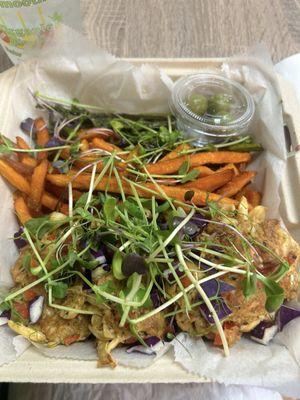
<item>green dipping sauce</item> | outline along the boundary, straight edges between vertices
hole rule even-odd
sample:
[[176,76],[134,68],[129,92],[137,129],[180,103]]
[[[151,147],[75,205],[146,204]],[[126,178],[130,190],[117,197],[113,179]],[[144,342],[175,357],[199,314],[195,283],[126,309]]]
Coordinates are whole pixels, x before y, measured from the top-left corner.
[[208,102],[207,98],[203,95],[195,93],[189,96],[187,103],[187,107],[194,113],[200,116],[204,115],[207,111],[208,106]]
[[233,119],[231,112],[232,106],[233,101],[232,96],[225,93],[218,93],[210,96],[206,96],[202,94],[197,93],[193,93],[187,98],[186,105],[190,111],[199,116],[214,116],[216,124],[226,124],[230,123]]

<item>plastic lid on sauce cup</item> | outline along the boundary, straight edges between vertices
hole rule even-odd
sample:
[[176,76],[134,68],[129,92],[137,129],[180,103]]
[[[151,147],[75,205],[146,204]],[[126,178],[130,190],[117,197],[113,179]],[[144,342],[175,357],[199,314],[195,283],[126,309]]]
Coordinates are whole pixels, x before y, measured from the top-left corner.
[[253,99],[249,92],[241,85],[234,81],[220,75],[209,73],[199,73],[185,76],[177,81],[173,88],[170,105],[171,109],[177,120],[178,128],[184,132],[188,138],[195,138],[196,144],[203,144],[211,142],[217,142],[232,137],[246,134],[255,112],[255,107]]

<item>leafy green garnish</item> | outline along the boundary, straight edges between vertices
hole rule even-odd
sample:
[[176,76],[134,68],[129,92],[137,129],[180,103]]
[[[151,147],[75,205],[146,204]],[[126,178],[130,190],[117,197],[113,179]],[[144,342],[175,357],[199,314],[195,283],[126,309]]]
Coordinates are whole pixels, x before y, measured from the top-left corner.
[[245,279],[242,280],[241,284],[244,296],[246,297],[244,298],[248,298],[255,294],[256,291],[257,277],[255,273],[248,273]]
[[85,205],[87,201],[88,195],[88,193],[84,193],[84,195],[83,193],[77,201],[76,201],[75,205],[75,209],[78,208],[84,208]]
[[183,162],[178,171],[178,174],[181,175],[186,175],[188,173],[190,166],[190,164],[188,160],[187,160]]
[[51,284],[52,290],[52,294],[54,298],[61,299],[65,298],[67,294],[68,286],[66,283],[59,281],[58,282],[52,281]]
[[49,220],[49,216],[44,216],[42,217],[32,218],[25,223],[25,226],[28,230],[31,235],[40,237],[41,238],[51,229],[52,229],[55,224],[54,222],[50,222]]
[[0,306],[0,310],[1,312],[10,310],[11,308],[11,304],[9,303],[11,302],[5,301],[1,303]]
[[168,146],[174,145],[175,142],[178,141],[181,136],[181,132],[174,130],[170,131],[169,129],[164,126],[160,126],[159,131],[159,138],[161,142],[162,146],[164,144],[170,145]]
[[31,259],[32,259],[32,255],[28,252],[29,253],[25,253],[22,259],[22,264],[23,268],[27,271],[29,271],[30,267]]
[[200,172],[201,171],[195,170],[193,170],[188,173],[181,179],[181,183],[183,183],[183,184],[189,181],[191,181],[195,179],[199,176]]
[[123,259],[122,255],[120,251],[116,251],[114,254],[112,262],[112,270],[114,277],[118,280],[123,280],[125,277],[122,272],[122,265]]
[[[103,283],[102,284],[97,286],[100,290],[110,294],[116,292],[117,289],[115,284],[112,279],[108,279]],[[98,293],[96,295],[97,303],[100,304],[104,302],[105,302],[106,299]]]
[[260,274],[259,279],[264,285],[264,289],[267,297],[265,305],[266,310],[269,312],[273,312],[277,310],[282,304],[284,300],[285,297],[283,288],[277,283],[274,281],[266,277],[262,277]]
[[108,221],[115,220],[116,216],[116,211],[115,209],[117,204],[117,200],[115,197],[107,196],[107,197],[103,205],[104,216]]

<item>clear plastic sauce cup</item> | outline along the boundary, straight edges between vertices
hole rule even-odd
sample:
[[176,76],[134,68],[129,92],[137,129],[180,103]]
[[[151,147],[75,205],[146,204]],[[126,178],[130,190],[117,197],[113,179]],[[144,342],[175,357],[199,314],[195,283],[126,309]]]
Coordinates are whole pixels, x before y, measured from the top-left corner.
[[232,137],[244,135],[248,133],[250,125],[254,117],[255,107],[253,99],[249,92],[240,84],[221,75],[206,73],[196,73],[198,74],[188,75],[178,80],[175,84],[172,93],[170,107],[177,121],[177,125],[179,130],[183,131],[187,138],[195,139],[194,144],[200,146],[209,143],[216,143]]

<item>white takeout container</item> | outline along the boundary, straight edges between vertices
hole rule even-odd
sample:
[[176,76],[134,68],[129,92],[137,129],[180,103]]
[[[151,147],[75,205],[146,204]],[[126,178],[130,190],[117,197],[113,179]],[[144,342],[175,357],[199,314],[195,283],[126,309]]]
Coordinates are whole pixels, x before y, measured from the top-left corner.
[[[114,370],[110,368],[96,368],[96,361],[84,361],[65,359],[58,359],[45,357],[31,346],[23,355],[13,362],[0,367],[0,381],[5,382],[91,383],[170,383],[209,382],[205,378],[189,373],[178,364],[174,362],[170,354],[166,354],[149,367],[138,369],[121,366],[117,366]],[[283,175],[280,192],[282,202],[280,212],[288,229],[299,242],[300,239],[300,150],[289,157],[286,170]],[[136,66],[146,63],[157,66],[166,72],[171,78],[176,79],[186,74],[190,74],[202,70],[211,70],[219,72],[224,59],[125,59]],[[295,149],[300,141],[300,109],[293,89],[284,79],[278,76],[279,84],[283,102],[283,109],[284,121],[287,126],[290,137],[291,149]],[[0,131],[4,132],[7,122],[11,116],[9,112],[4,114],[2,110],[7,110],[7,95],[14,81],[17,66],[0,75],[0,108],[1,112],[0,125]]]

